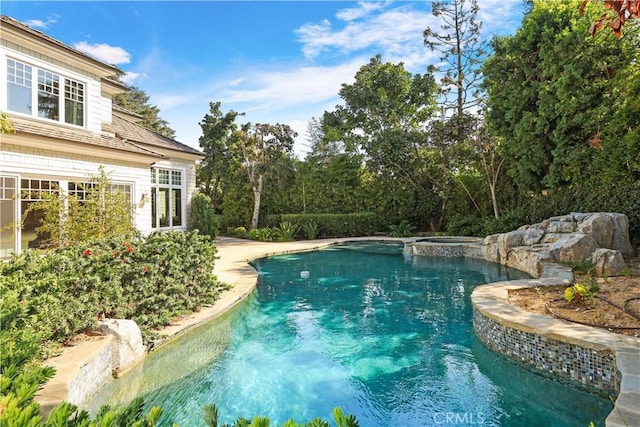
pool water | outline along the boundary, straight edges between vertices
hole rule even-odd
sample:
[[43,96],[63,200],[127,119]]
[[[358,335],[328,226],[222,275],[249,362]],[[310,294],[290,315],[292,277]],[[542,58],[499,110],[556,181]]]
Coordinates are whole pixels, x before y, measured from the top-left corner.
[[[600,425],[614,406],[609,400],[583,392],[532,373],[485,348],[474,336],[470,295],[475,286],[489,282],[526,277],[523,273],[483,261],[461,258],[404,257],[401,244],[359,243],[334,246],[322,250],[260,259],[253,264],[260,274],[257,290],[242,307],[219,321],[183,338],[170,351],[174,356],[152,354],[149,358],[171,359],[152,368],[173,378],[140,388],[148,405],[160,405],[164,408],[163,425],[178,423],[183,426],[203,425],[201,406],[213,402],[218,406],[223,422],[233,423],[237,417],[269,416],[273,425],[280,425],[290,418],[302,423],[319,416],[329,421],[333,407],[340,406],[345,413],[356,415],[361,426],[491,425],[514,426],[587,426],[591,420]],[[125,376],[113,384],[127,381]]]

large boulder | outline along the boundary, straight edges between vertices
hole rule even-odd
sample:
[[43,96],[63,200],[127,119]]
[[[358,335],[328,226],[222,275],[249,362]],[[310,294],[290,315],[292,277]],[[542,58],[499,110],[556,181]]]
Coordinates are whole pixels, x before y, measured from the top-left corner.
[[634,256],[634,250],[631,244],[629,234],[629,223],[626,215],[617,213],[607,213],[607,215],[611,217],[613,221],[613,232],[611,249],[618,250],[624,258],[629,258]]
[[549,233],[571,233],[575,231],[577,226],[575,222],[571,221],[550,221],[547,227],[546,231]]
[[[604,212],[606,213],[573,213],[566,215],[552,217],[537,224],[520,226],[517,230],[506,233],[488,236],[483,243],[482,254],[486,260],[519,268],[534,274],[542,270],[538,264],[544,260],[554,262],[572,263],[598,260],[598,270],[608,275],[620,274],[625,257],[630,257],[635,254],[630,242],[628,218],[624,214]],[[596,259],[595,253],[599,249],[609,249],[617,251],[620,256],[607,252],[600,252]]]
[[558,261],[566,263],[585,261],[590,261],[594,252],[598,247],[596,240],[591,235],[580,233],[573,233],[569,239],[562,246],[559,251],[558,257]]
[[531,246],[539,243],[544,235],[545,234],[544,230],[537,228],[529,228],[525,230],[523,238],[523,245]]
[[524,244],[524,240],[527,230],[516,230],[510,232],[501,234],[498,239],[498,249],[500,257],[503,261],[508,259],[510,250],[515,247],[521,246]]
[[540,277],[543,271],[543,266],[542,261],[547,259],[548,255],[545,249],[540,247],[535,249],[522,246],[513,248],[508,259],[505,264],[510,267],[513,267],[525,272],[535,277]]
[[578,231],[583,233],[592,235],[600,248],[612,248],[612,240],[614,232],[614,222],[610,216],[600,213],[595,213],[585,218],[578,226]]
[[144,358],[146,350],[142,340],[142,335],[138,326],[133,320],[123,319],[106,319],[99,324],[99,329],[102,333],[112,335],[114,338],[111,345],[112,349],[111,359],[113,375],[116,375],[128,369],[140,360]]
[[605,248],[599,248],[593,253],[592,262],[595,266],[595,272],[597,276],[615,276],[622,275],[628,267],[621,254],[619,251]]
[[500,263],[500,258],[498,246],[498,239],[501,234],[493,234],[485,237],[484,243],[482,247],[482,254],[485,260],[491,262]]

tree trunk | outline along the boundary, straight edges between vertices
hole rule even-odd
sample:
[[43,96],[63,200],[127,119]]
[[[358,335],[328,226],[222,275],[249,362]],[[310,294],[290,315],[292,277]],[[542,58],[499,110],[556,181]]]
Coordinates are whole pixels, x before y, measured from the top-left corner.
[[496,192],[496,188],[495,184],[491,184],[489,185],[490,189],[491,197],[494,214],[495,219],[499,219],[499,211],[497,201]]
[[259,214],[261,201],[261,195],[263,187],[263,175],[258,175],[257,185],[253,187],[254,203],[254,207],[250,229],[257,229],[258,227]]

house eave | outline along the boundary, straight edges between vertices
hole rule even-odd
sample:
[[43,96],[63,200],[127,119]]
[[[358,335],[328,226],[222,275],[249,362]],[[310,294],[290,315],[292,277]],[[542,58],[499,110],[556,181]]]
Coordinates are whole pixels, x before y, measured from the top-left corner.
[[13,151],[11,147],[27,148],[30,150],[39,150],[81,156],[94,157],[112,160],[132,162],[146,165],[150,165],[155,162],[165,159],[165,157],[157,153],[150,152],[146,153],[116,149],[108,147],[96,146],[80,142],[64,140],[34,134],[19,132],[11,134],[6,134],[2,135],[2,151]]
[[3,43],[9,42],[59,61],[63,64],[67,64],[71,66],[86,70],[102,78],[123,74],[122,70],[112,65],[107,64],[81,52],[41,32],[31,28],[12,18],[2,15],[0,19],[0,24]]

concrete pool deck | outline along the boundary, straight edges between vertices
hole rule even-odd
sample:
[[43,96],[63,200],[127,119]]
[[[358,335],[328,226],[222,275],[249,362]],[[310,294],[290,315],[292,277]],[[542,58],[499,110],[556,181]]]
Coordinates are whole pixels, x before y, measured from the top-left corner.
[[[222,315],[244,300],[253,290],[257,283],[258,274],[248,263],[253,260],[267,256],[280,254],[315,250],[339,243],[357,241],[414,242],[415,238],[403,239],[399,238],[377,237],[326,239],[307,241],[277,242],[259,242],[220,236],[215,242],[218,252],[214,272],[220,281],[233,285],[232,289],[224,292],[214,304],[175,322],[158,332],[167,337],[167,341]],[[57,373],[38,394],[37,400],[41,405],[41,412],[46,415],[58,402],[67,401],[82,406],[83,400],[92,394],[84,388],[74,391],[82,381],[83,372],[81,368],[104,349],[110,346],[111,337],[106,337],[102,340],[86,342],[66,349],[61,356],[50,359],[47,364],[57,368]],[[626,425],[636,425],[640,418],[640,349],[632,344],[623,358],[625,374],[622,379],[621,390],[623,394],[617,403],[618,411],[613,412],[607,422],[609,426]],[[486,289],[492,294],[486,302],[489,306],[504,303],[503,288],[497,285],[494,291],[489,284]],[[569,336],[581,328],[565,327],[563,333]],[[549,317],[549,321],[560,322]],[[492,295],[495,291],[501,294]],[[596,336],[598,330],[593,330]]]

